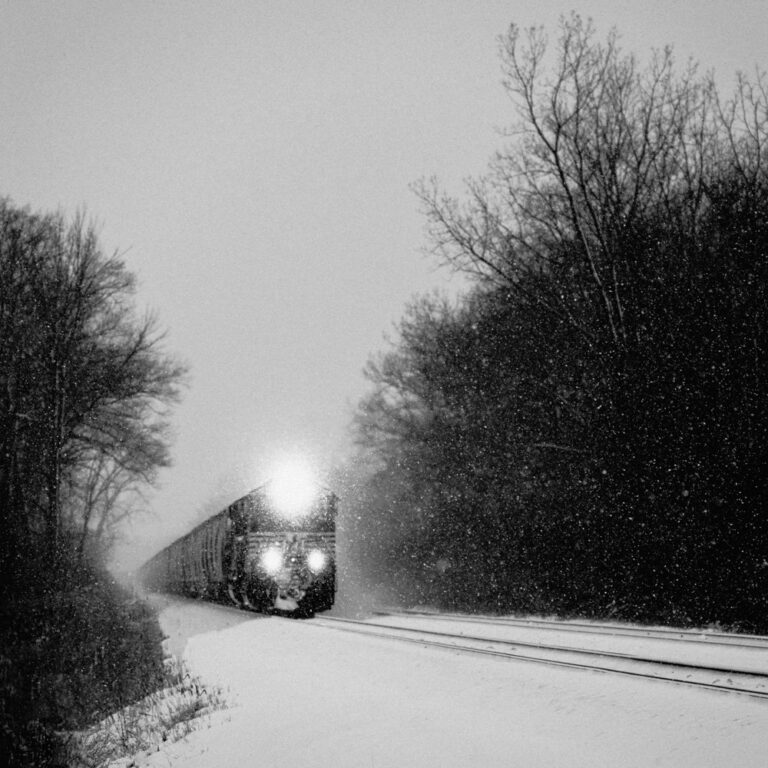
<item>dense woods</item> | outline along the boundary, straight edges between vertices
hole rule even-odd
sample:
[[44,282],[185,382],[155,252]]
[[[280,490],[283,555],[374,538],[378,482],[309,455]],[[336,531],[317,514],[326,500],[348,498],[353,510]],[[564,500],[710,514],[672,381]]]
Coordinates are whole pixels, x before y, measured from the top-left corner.
[[615,33],[600,41],[591,26],[574,16],[564,20],[554,43],[542,31],[511,28],[500,44],[505,90],[515,114],[504,146],[460,201],[444,194],[433,180],[418,185],[436,258],[471,277],[473,289],[455,304],[433,296],[416,300],[401,321],[396,343],[367,366],[371,389],[357,411],[356,432],[369,471],[354,493],[360,516],[351,521],[355,560],[406,599],[465,609],[539,611],[692,624],[716,623],[768,631],[768,461],[768,317],[768,79],[738,76],[733,96],[722,98],[712,78],[676,65],[671,50],[655,52],[645,65],[620,50]]
[[56,760],[56,729],[80,728],[147,692],[162,679],[161,633],[149,611],[114,584],[102,561],[116,522],[128,513],[141,483],[152,480],[158,468],[168,464],[166,408],[176,399],[184,370],[163,351],[154,319],[137,317],[132,305],[133,278],[118,257],[105,255],[93,230],[78,216],[69,222],[60,214],[35,214],[0,200],[0,512],[3,532],[0,543],[0,750],[8,765],[44,765]]

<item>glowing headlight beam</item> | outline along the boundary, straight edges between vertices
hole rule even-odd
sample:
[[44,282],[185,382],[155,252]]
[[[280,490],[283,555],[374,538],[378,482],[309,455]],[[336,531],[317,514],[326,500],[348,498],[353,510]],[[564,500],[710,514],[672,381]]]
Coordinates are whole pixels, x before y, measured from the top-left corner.
[[289,517],[298,516],[307,511],[317,496],[318,487],[314,471],[306,460],[300,457],[289,457],[278,464],[273,471],[267,487],[268,494],[272,502],[280,513]]
[[325,567],[327,560],[325,553],[316,549],[311,551],[310,551],[307,557],[307,565],[312,572],[317,573],[321,571]]
[[272,575],[276,574],[281,570],[283,563],[283,556],[281,550],[276,547],[271,547],[262,553],[260,560],[262,566],[266,572]]

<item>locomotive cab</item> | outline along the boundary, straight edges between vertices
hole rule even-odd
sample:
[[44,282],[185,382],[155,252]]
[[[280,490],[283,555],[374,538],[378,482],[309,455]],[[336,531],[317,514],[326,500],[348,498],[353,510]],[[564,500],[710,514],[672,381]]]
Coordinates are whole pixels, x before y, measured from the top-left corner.
[[255,498],[252,494],[236,503],[232,520],[246,520],[246,530],[240,541],[241,552],[234,575],[237,583],[229,592],[237,602],[262,610],[300,616],[308,616],[331,607],[335,596],[335,534],[336,496],[326,491],[316,493],[310,505],[300,512],[286,516],[273,500],[266,487]]

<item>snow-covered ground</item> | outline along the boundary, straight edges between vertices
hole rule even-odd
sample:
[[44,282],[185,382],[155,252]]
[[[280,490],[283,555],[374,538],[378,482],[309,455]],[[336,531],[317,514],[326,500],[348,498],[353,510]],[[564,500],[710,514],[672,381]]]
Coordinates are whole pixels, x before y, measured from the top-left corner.
[[138,765],[214,768],[286,766],[352,768],[552,767],[659,766],[702,768],[725,766],[765,768],[768,764],[768,703],[656,682],[479,657],[338,632],[313,623],[252,616],[221,607],[163,598],[161,620],[173,651],[183,654],[193,671],[205,681],[223,686],[231,708],[214,714],[206,726],[138,761]]

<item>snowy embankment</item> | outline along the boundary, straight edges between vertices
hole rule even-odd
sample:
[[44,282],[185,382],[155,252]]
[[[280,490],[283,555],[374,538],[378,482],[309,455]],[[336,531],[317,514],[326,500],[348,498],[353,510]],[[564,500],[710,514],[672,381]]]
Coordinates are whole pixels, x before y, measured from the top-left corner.
[[768,753],[768,706],[763,702],[660,683],[477,657],[343,633],[306,622],[256,617],[219,607],[185,601],[167,601],[160,618],[174,652],[182,652],[193,673],[214,685],[222,686],[230,707],[181,740],[136,760],[137,765],[195,768],[230,768],[234,765],[356,768],[456,766],[503,767],[669,766],[673,768],[720,766],[765,767]]

